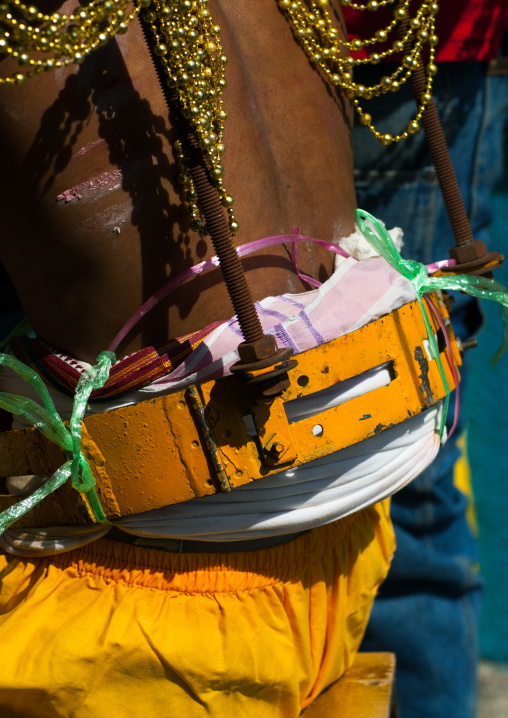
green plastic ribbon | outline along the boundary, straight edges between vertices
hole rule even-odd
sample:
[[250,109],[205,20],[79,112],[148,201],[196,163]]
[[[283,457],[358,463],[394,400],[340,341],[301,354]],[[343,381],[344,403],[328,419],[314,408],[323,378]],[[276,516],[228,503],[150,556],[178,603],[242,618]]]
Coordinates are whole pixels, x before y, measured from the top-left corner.
[[0,535],[18,519],[43,500],[47,496],[65,483],[70,478],[72,461],[68,461],[57,470],[40,488],[35,491],[28,497],[18,502],[8,509],[0,513]]
[[363,210],[357,209],[355,213],[358,226],[366,240],[387,262],[403,276],[411,282],[417,294],[425,323],[431,349],[432,358],[435,358],[445,390],[446,396],[440,432],[440,436],[442,440],[448,407],[450,393],[433,332],[429,323],[421,298],[424,293],[442,290],[457,290],[479,298],[492,300],[501,304],[501,316],[504,326],[504,342],[494,356],[493,363],[497,363],[508,346],[508,293],[505,287],[497,281],[483,277],[464,275],[445,275],[438,277],[430,277],[425,266],[417,261],[402,258],[387,230],[375,217]]
[[[430,292],[438,290],[450,290],[460,291],[479,298],[495,301],[501,305],[500,313],[504,328],[504,341],[494,358],[496,363],[508,348],[508,291],[502,284],[494,280],[481,276],[459,275],[448,275],[437,277],[429,277],[425,266],[413,260],[408,260],[401,257],[385,227],[371,215],[364,210],[356,209],[356,216],[358,225],[368,243],[398,271],[412,282],[417,293]],[[368,226],[367,221],[371,224],[372,228]]]
[[82,375],[76,389],[71,417],[68,430],[60,418],[49,393],[42,380],[36,372],[9,355],[0,354],[0,365],[8,366],[33,387],[42,401],[44,408],[30,398],[0,392],[0,407],[12,413],[22,415],[30,421],[39,431],[66,451],[72,452],[72,458],[61,467],[38,489],[29,496],[0,514],[0,535],[20,517],[37,505],[47,496],[61,486],[70,478],[75,489],[86,495],[97,522],[108,524],[95,488],[95,480],[88,464],[81,451],[81,427],[90,395],[94,389],[104,386],[115,358],[114,353],[105,351],[98,356],[96,365]]

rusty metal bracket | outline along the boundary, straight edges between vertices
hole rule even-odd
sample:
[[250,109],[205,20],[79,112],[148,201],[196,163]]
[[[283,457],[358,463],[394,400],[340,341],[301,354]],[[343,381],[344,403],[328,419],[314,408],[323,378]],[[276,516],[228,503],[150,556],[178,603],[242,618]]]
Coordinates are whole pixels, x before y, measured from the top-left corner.
[[293,443],[291,432],[280,396],[291,386],[288,371],[296,367],[299,362],[290,359],[293,353],[293,349],[278,349],[274,337],[266,334],[261,341],[250,343],[244,342],[239,345],[240,361],[231,367],[232,373],[243,379],[248,401],[255,424],[257,433],[260,459],[263,465],[273,467],[281,464],[295,461],[297,456]]
[[232,488],[227,475],[222,464],[219,459],[218,446],[212,429],[207,420],[205,409],[196,386],[192,385],[186,389],[185,395],[201,435],[206,452],[220,486],[222,492],[226,493],[230,492]]
[[240,361],[231,367],[231,373],[242,376],[245,381],[249,399],[252,404],[263,403],[281,395],[290,385],[288,371],[297,366],[297,360],[289,360],[293,353],[292,348],[278,349],[274,335],[264,335],[260,340],[253,342],[242,342],[238,347]]
[[284,402],[280,396],[269,402],[253,404],[251,406],[252,413],[256,427],[260,452],[260,459],[265,466],[273,467],[282,464],[295,462],[297,454],[290,427],[284,407]]
[[265,335],[261,341],[250,343],[244,342],[239,345],[240,361],[231,367],[232,373],[242,378],[245,383],[247,398],[254,420],[258,437],[260,460],[266,466],[272,467],[284,463],[296,461],[297,456],[293,443],[290,429],[280,396],[291,386],[288,371],[296,367],[299,362],[290,359],[293,353],[293,349],[278,349],[273,335]]
[[474,240],[452,247],[449,251],[450,257],[456,260],[456,265],[449,267],[443,267],[442,271],[446,273],[451,273],[475,275],[486,275],[492,278],[492,271],[500,266],[504,260],[504,256],[496,251],[492,251],[488,252],[484,242],[480,240]]

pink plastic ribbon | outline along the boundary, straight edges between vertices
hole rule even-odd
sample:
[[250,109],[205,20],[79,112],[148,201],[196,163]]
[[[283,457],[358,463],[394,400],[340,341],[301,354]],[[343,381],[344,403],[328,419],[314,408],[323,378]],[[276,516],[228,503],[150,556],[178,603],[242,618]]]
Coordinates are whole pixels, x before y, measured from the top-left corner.
[[[144,303],[126,323],[115,337],[107,349],[114,352],[125,337],[139,321],[165,297],[193,277],[219,266],[219,258],[215,256],[191,267],[167,282]],[[247,243],[236,248],[237,253],[240,258],[262,249],[287,242],[292,243],[291,259],[296,272],[300,279],[314,287],[318,288],[322,284],[311,277],[300,272],[297,265],[297,243],[306,241],[313,242],[345,258],[350,258],[351,255],[334,243],[324,240],[300,235],[300,227],[292,227],[292,234],[267,237]],[[455,260],[450,259],[437,262],[427,265],[427,271],[431,273],[443,267],[455,265]]]
[[[447,332],[440,315],[438,311],[430,299],[424,295],[424,299],[439,323],[442,332],[444,336],[450,361],[451,368],[455,383],[455,407],[453,424],[448,435],[448,439],[452,436],[456,428],[458,421],[460,409],[459,386],[460,379],[453,357],[452,351]],[[448,260],[455,262],[455,260]]]
[[[291,255],[293,266],[297,275],[303,283],[305,282],[312,286],[316,288],[320,287],[322,283],[307,275],[300,272],[297,262],[297,242],[293,241],[292,244],[292,250]],[[292,233],[297,236],[301,235],[300,234],[300,227],[292,227]]]
[[428,274],[432,274],[440,269],[453,266],[456,264],[456,260],[452,259],[447,259],[445,260],[437,261],[426,265],[426,267]]
[[[193,277],[219,266],[219,258],[215,256],[191,267],[167,282],[147,300],[143,304],[137,311],[126,323],[118,333],[108,348],[109,351],[115,351],[123,339],[140,320],[165,297]],[[347,258],[351,257],[347,252],[332,242],[305,236],[299,234],[294,234],[273,236],[253,241],[237,247],[236,250],[239,257],[247,256],[255,251],[287,242],[293,242],[292,259],[299,277],[315,286],[320,286],[319,282],[300,273],[296,267],[296,243],[307,241],[314,242],[335,253]]]

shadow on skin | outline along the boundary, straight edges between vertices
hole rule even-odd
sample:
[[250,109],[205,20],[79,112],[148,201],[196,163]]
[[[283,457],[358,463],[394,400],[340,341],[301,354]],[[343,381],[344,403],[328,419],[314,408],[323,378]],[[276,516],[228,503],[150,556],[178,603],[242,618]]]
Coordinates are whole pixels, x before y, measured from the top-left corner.
[[[189,219],[176,180],[177,170],[173,159],[164,153],[163,137],[172,145],[177,137],[164,118],[153,113],[149,103],[134,89],[117,42],[113,40],[90,56],[66,82],[57,99],[41,118],[39,130],[21,166],[21,174],[30,178],[27,189],[34,198],[45,196],[54,185],[55,179],[70,163],[82,130],[92,114],[97,113],[100,138],[107,144],[111,166],[121,171],[122,190],[129,195],[131,202],[130,223],[138,230],[143,278],[143,297],[147,298],[168,280],[195,263],[189,236]],[[171,297],[171,302],[177,305],[181,317],[186,317],[192,310],[198,295],[194,289],[181,291]],[[167,328],[167,304],[163,303],[151,315],[151,322]],[[196,252],[199,258],[205,256],[209,246],[203,239],[197,242]],[[171,198],[167,189],[168,182],[173,192]],[[143,336],[144,345],[149,344],[148,338]]]

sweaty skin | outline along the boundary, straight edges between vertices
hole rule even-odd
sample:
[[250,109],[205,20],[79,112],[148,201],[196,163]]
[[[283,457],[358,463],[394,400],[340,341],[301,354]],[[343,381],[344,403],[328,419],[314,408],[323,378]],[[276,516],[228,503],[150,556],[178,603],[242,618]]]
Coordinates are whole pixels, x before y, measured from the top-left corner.
[[[179,191],[172,145],[176,136],[137,20],[130,29],[87,58],[82,65],[41,74],[20,87],[0,86],[1,216],[0,256],[14,283],[31,324],[40,337],[77,358],[93,362],[137,308],[168,279],[188,267],[214,254],[211,241],[190,231],[188,216]],[[351,119],[348,103],[313,69],[274,0],[210,0],[209,9],[221,29],[221,40],[228,59],[224,105],[229,117],[225,128],[224,183],[233,198],[240,229],[234,240],[237,245],[267,236],[288,233],[297,225],[305,235],[336,241],[352,231],[355,202],[352,172]],[[216,320],[229,318],[233,311],[218,270],[195,280],[169,297],[134,329],[120,346],[118,356],[200,328]],[[268,295],[308,290],[293,271],[287,246],[262,251],[243,261],[254,301]],[[331,254],[311,244],[299,247],[299,265],[304,272],[321,280],[328,278],[333,262]],[[17,70],[9,58],[0,62],[2,76]],[[51,4],[50,11],[71,12],[76,4],[68,1],[59,9]],[[338,2],[333,2],[335,25],[340,29]]]

